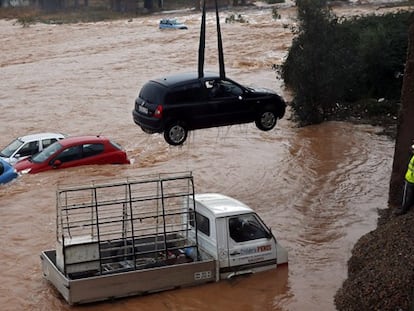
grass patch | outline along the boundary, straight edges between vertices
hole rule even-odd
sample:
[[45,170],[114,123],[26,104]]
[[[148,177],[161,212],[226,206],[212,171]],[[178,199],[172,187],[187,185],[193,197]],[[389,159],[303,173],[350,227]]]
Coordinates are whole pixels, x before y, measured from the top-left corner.
[[27,27],[34,23],[57,24],[64,24],[84,22],[96,22],[100,21],[122,19],[135,17],[138,15],[134,12],[118,12],[102,7],[90,7],[92,8],[69,9],[53,12],[46,12],[41,10],[30,8],[14,8],[10,9],[8,8],[0,10],[0,18],[11,19],[16,19],[18,23],[22,24],[23,27]]

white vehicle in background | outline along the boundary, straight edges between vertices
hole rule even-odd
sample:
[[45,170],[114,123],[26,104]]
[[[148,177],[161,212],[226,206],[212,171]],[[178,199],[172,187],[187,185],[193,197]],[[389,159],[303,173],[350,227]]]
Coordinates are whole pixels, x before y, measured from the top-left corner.
[[19,137],[14,140],[8,144],[5,148],[0,151],[0,157],[5,161],[12,165],[14,165],[18,161],[24,159],[33,155],[41,151],[48,146],[57,141],[68,136],[60,133],[37,133]]
[[178,21],[176,20],[178,19],[161,19],[159,25],[159,29],[188,29],[188,28],[185,24]]

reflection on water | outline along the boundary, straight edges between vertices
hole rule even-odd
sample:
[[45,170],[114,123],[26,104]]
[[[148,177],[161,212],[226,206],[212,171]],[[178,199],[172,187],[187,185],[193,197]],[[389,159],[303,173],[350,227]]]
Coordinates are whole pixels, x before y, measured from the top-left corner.
[[[189,26],[189,31],[160,31],[157,26],[160,16],[155,15],[133,20],[71,25],[35,25],[25,28],[11,21],[0,21],[2,50],[0,61],[0,100],[1,104],[0,145],[4,145],[17,136],[32,132],[57,131],[73,135],[102,133],[123,145],[135,163],[127,166],[91,166],[24,176],[13,183],[0,188],[0,246],[2,250],[0,282],[0,304],[3,310],[140,310],[332,310],[334,294],[346,276],[346,263],[353,245],[360,236],[375,227],[378,208],[385,207],[394,144],[386,138],[375,134],[377,128],[334,122],[298,129],[287,119],[280,120],[275,130],[261,133],[253,124],[203,130],[191,132],[184,147],[167,146],[161,134],[146,135],[133,123],[131,113],[137,90],[148,79],[162,74],[196,69],[198,41],[199,14],[187,14],[179,18]],[[156,294],[70,308],[52,287],[42,279],[39,255],[42,250],[55,248],[55,192],[57,184],[66,183],[82,184],[91,181],[156,173],[188,170],[194,172],[196,192],[220,192],[237,198],[255,208],[289,252],[289,265],[273,271],[193,288],[187,288]],[[223,38],[228,75],[241,83],[258,85],[282,92],[282,87],[271,69],[271,64],[280,63],[291,40],[291,34],[284,24],[289,22],[294,13],[293,9],[281,9],[282,19],[274,21],[270,9],[252,10],[242,12],[249,24],[222,24]],[[207,70],[217,68],[214,37],[208,35],[207,44],[214,51],[206,54]],[[214,17],[209,16],[207,32],[214,35]]]

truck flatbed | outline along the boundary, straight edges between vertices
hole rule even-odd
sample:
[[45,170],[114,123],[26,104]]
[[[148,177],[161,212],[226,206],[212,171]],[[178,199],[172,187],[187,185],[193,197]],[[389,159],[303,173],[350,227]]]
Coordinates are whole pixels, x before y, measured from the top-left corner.
[[72,305],[125,297],[128,296],[141,295],[188,286],[193,286],[215,281],[216,277],[215,263],[212,258],[201,261],[181,262],[176,261],[168,265],[138,270],[124,269],[118,272],[99,276],[92,276],[72,279],[67,277],[57,268],[56,261],[56,250],[48,250],[41,253],[41,258],[43,275],[49,282],[53,284],[67,302]]

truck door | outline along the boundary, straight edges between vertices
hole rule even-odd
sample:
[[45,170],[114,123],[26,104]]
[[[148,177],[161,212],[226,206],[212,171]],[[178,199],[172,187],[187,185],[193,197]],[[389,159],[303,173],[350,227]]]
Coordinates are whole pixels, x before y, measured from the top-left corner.
[[265,225],[258,215],[254,213],[240,215],[227,217],[228,239],[228,260],[230,271],[237,271],[250,270],[264,266],[272,265],[277,263],[276,245],[276,241],[270,230]]

